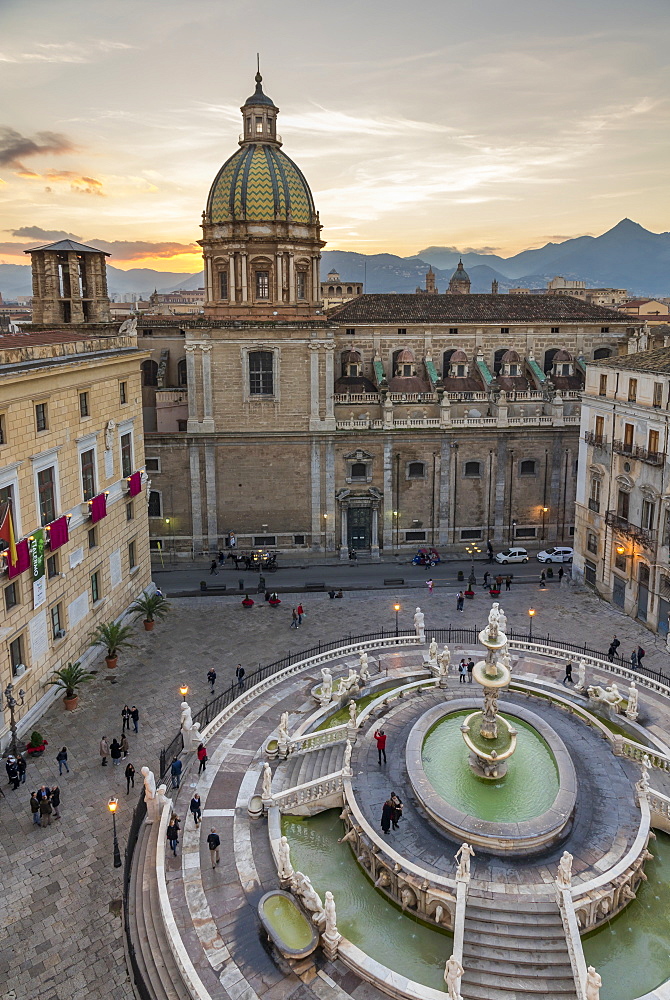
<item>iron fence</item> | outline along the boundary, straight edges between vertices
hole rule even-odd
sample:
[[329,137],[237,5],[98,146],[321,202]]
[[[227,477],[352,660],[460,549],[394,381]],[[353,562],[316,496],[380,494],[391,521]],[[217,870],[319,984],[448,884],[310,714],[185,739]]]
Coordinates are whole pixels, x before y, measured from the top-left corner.
[[137,993],[141,1000],[152,1000],[152,995],[145,982],[137,959],[130,929],[129,898],[134,853],[142,824],[146,814],[146,805],[144,797],[144,791],[142,791],[140,798],[133,812],[125,850],[123,888],[123,914],[127,953],[133,978]]

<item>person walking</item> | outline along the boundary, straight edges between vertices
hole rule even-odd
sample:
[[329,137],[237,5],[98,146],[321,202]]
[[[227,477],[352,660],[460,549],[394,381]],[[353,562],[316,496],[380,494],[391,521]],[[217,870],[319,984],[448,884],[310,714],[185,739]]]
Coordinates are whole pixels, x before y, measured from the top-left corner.
[[621,644],[615,633],[608,649],[607,657],[609,661],[613,663],[615,655],[617,655],[617,650]]
[[464,609],[464,597],[463,592],[459,591],[457,594],[457,600],[456,607],[458,611],[462,613]]
[[193,817],[196,828],[198,826],[201,819],[201,800],[199,794],[195,793],[191,799],[189,807]]
[[99,753],[102,759],[100,764],[103,766],[107,766],[107,758],[110,752],[107,738],[103,737],[100,742],[99,747]]
[[223,566],[225,562],[226,557],[224,552],[223,551],[219,551],[218,556],[218,560],[219,566]]
[[206,766],[208,759],[207,752],[206,748],[203,743],[200,743],[197,750],[197,755],[199,762],[199,766],[198,775],[205,771]]
[[130,709],[127,704],[122,707],[122,731],[129,730],[130,728]]
[[217,674],[214,668],[210,668],[207,674],[207,681],[210,686],[210,692],[213,696],[214,693]]
[[485,570],[483,576],[483,589],[488,589],[489,585],[489,579],[490,575],[488,571],[489,570]]
[[166,835],[169,844],[174,856],[176,856],[177,852],[179,829],[179,825],[177,816],[174,813],[167,828]]
[[637,651],[638,650],[634,649],[631,654],[630,661],[630,665],[632,670],[637,670],[638,664],[638,658]]
[[429,594],[433,593],[434,582],[432,578],[429,578],[426,582]]
[[465,659],[461,659],[458,670],[459,674],[459,683],[466,683],[467,665]]
[[300,602],[296,609],[298,620],[298,626],[302,625],[302,620],[305,613],[303,607]]
[[387,762],[386,753],[386,744],[387,738],[383,729],[379,729],[374,732],[374,739],[375,739],[378,752],[378,760],[380,767],[382,762],[382,755],[385,763]]
[[171,765],[171,772],[173,788],[179,788],[181,775],[183,767],[182,761],[178,757],[174,756]]
[[540,586],[544,588],[546,581],[546,574],[544,570],[542,570],[540,576]]
[[19,778],[20,783],[25,783],[26,779],[26,771],[27,763],[25,758],[20,754],[18,754],[16,760],[16,764],[18,772]]
[[40,822],[42,827],[45,827],[51,824],[51,817],[53,812],[53,808],[49,796],[45,796],[39,801]]
[[487,542],[487,553],[488,563],[491,564],[494,558],[493,548],[490,538]]
[[40,825],[40,805],[35,791],[32,791],[30,798],[30,807],[32,816],[33,824],[36,825]]
[[558,574],[559,584],[561,583],[564,575],[564,570],[562,565],[561,565],[558,570]]
[[471,657],[469,657],[467,663],[468,683],[472,684],[473,680],[473,672],[475,664]]
[[68,758],[68,754],[67,749],[64,745],[59,752],[56,757],[59,767],[59,776],[62,776],[63,768],[65,768],[66,772],[69,773]]
[[131,785],[134,789],[135,768],[130,761],[125,768],[125,776],[127,787],[127,796],[129,793]]
[[139,711],[135,705],[132,705],[130,716],[133,724],[134,732],[138,734]]
[[212,558],[210,568],[210,575],[218,575],[217,564],[217,560]]
[[383,805],[380,825],[383,831],[384,835],[388,835],[390,831],[392,819],[394,812],[394,807],[390,800],[385,801]]
[[562,682],[564,686],[567,683],[574,683],[572,675],[572,664],[569,660],[565,667],[565,676]]
[[642,647],[638,645],[637,650],[637,662],[638,670],[642,665],[642,658],[646,655],[646,651]]
[[123,755],[124,759],[128,756],[129,752],[129,745],[127,737],[124,731],[122,735],[120,743],[120,748]]
[[60,790],[58,785],[54,785],[51,790],[50,800],[53,808],[53,815],[56,820],[60,820]]
[[115,737],[111,742],[109,750],[112,761],[114,766],[119,766],[121,758],[121,747],[119,743]]
[[214,869],[217,864],[219,864],[220,858],[220,838],[216,832],[215,828],[211,828],[211,831],[207,838],[208,847],[210,851],[210,855],[212,862],[212,868]]
[[18,789],[20,784],[20,778],[16,758],[9,756],[5,765],[9,781],[12,785],[12,789]]
[[506,591],[510,591],[511,587],[512,578],[510,574],[505,577],[505,587]]
[[244,684],[245,670],[242,665],[238,663],[235,673],[239,690],[242,690]]
[[391,818],[393,829],[398,829],[398,825],[402,816],[403,806],[403,802],[395,792],[392,792],[389,801],[392,803],[393,811]]
[[294,607],[292,610],[292,618],[290,628],[298,628],[299,626],[297,611]]

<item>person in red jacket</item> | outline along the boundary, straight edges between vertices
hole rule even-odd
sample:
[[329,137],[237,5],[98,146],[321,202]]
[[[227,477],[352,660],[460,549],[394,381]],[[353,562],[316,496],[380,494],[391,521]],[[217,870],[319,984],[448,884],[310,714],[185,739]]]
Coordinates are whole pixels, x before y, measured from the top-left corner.
[[203,743],[200,743],[197,751],[197,755],[199,762],[199,767],[198,776],[205,770],[208,757],[206,748]]
[[374,731],[374,738],[376,741],[378,753],[379,766],[382,762],[382,756],[383,754],[384,763],[386,763],[386,753],[385,749],[387,736],[382,729]]

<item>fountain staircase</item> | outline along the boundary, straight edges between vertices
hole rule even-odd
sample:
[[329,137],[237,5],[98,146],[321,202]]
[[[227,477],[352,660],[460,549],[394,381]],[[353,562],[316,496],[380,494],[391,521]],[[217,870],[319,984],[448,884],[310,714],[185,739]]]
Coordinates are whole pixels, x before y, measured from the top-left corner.
[[525,901],[522,895],[480,894],[470,886],[465,914],[465,927],[462,965],[465,970],[461,983],[462,1000],[575,1000],[577,996],[565,935],[558,906],[552,899],[540,902]]
[[341,742],[294,753],[278,767],[275,773],[272,787],[273,793],[283,792],[300,785],[323,778],[328,775],[341,770],[343,766],[345,743]]

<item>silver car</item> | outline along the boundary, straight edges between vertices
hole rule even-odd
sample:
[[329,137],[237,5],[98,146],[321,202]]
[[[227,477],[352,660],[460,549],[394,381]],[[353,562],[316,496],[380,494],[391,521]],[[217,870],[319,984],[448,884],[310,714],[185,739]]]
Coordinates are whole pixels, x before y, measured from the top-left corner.
[[525,548],[513,547],[505,550],[496,554],[495,558],[496,562],[504,564],[513,563],[528,563],[528,553]]

